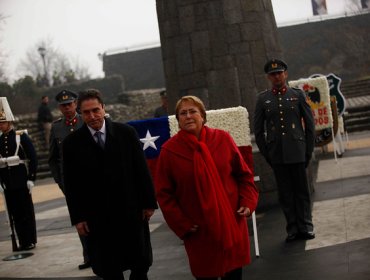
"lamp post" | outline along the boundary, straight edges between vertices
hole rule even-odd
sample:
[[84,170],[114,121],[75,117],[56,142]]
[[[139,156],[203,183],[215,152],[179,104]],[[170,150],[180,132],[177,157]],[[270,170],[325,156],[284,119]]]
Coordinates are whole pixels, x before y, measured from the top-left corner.
[[45,59],[46,52],[46,48],[41,46],[41,47],[38,48],[38,51],[39,53],[42,58],[44,70],[44,73],[43,84],[48,87],[49,85],[49,83],[47,75]]

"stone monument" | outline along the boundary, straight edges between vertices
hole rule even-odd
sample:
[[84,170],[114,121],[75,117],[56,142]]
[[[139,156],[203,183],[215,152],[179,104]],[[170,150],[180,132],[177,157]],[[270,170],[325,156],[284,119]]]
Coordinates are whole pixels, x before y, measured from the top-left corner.
[[180,97],[187,94],[192,94],[202,98],[208,109],[217,109],[242,105],[247,108],[250,116],[253,116],[255,102],[257,93],[267,87],[267,83],[263,70],[263,66],[267,59],[273,57],[281,57],[281,51],[277,33],[277,28],[270,0],[255,1],[243,0],[157,0],[157,10],[166,83],[170,107],[173,113],[175,103]]

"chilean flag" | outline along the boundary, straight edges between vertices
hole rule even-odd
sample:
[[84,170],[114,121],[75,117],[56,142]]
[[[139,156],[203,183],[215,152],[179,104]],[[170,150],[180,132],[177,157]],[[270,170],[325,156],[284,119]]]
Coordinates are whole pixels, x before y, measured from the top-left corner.
[[[206,125],[212,128],[216,128],[228,131],[236,143],[244,159],[253,173],[253,162],[251,141],[250,134],[250,129],[247,110],[242,106],[216,110],[211,110],[207,111],[207,121]],[[141,141],[150,171],[154,179],[156,163],[161,150],[161,146],[171,137],[177,133],[179,129],[175,115],[170,115],[172,116],[127,122],[128,124],[135,128]]]

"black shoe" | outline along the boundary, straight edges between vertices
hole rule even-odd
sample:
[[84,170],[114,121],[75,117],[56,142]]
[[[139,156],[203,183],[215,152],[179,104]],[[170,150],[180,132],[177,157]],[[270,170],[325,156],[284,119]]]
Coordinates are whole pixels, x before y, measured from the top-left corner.
[[289,235],[287,236],[285,241],[288,243],[296,240],[297,238],[297,234],[295,233],[291,234],[287,234]]
[[307,232],[300,232],[299,234],[299,238],[305,240],[310,240],[315,238],[315,233],[311,231]]
[[88,261],[89,262],[85,262],[79,265],[78,266],[78,267],[80,270],[85,269],[91,267],[91,263]]
[[19,248],[21,251],[26,250],[31,250],[35,248],[37,246],[33,243],[30,243],[30,244],[23,246],[22,246]]

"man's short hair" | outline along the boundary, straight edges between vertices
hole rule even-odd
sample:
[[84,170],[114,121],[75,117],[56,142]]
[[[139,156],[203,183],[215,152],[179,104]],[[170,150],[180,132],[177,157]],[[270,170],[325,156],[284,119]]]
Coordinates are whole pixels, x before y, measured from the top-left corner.
[[96,89],[85,89],[87,90],[80,91],[79,94],[77,101],[77,107],[80,108],[83,101],[90,99],[97,99],[100,104],[103,105],[104,105],[103,98],[102,100],[102,95],[100,91]]

